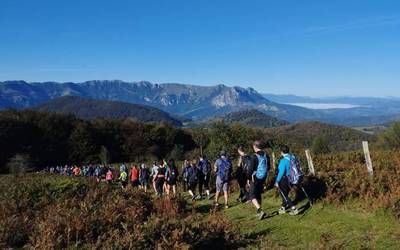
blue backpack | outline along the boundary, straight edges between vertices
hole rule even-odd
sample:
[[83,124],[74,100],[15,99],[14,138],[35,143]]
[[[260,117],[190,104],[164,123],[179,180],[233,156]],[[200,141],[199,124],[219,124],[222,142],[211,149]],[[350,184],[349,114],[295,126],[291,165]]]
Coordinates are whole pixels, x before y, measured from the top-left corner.
[[221,158],[219,159],[218,174],[218,175],[221,179],[224,182],[228,182],[230,179],[230,171],[232,166],[229,160]]
[[290,170],[288,176],[288,177],[290,184],[295,185],[299,184],[301,181],[304,175],[303,171],[301,169],[300,162],[294,155],[290,155],[290,156],[285,157],[288,161],[289,159]]
[[258,159],[258,165],[255,176],[258,178],[256,179],[262,180],[266,179],[268,171],[268,165],[267,160],[265,155],[262,156],[258,154],[256,154],[256,155]]

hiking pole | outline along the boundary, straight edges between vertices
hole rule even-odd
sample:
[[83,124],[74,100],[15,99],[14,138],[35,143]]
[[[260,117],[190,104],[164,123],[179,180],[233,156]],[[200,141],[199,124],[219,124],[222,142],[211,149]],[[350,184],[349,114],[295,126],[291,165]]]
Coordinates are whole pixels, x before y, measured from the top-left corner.
[[288,203],[288,199],[287,198],[283,193],[279,186],[279,184],[277,187],[279,191],[282,196],[282,198],[283,196],[286,202],[287,205]]
[[313,205],[312,201],[309,196],[305,190],[303,186],[300,186],[302,190],[306,196],[309,201],[311,208]]

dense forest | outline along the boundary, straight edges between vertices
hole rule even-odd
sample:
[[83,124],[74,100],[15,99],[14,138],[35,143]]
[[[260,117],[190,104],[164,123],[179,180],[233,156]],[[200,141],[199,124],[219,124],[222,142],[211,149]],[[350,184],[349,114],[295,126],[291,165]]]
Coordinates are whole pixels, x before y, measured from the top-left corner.
[[262,112],[255,109],[251,109],[249,110],[239,111],[226,114],[215,118],[210,120],[209,123],[210,124],[217,122],[222,122],[230,124],[233,123],[238,123],[243,125],[259,127],[264,128],[276,127],[290,124],[289,122],[267,115]]
[[10,158],[17,154],[23,154],[27,156],[32,166],[39,168],[54,164],[64,164],[124,162],[144,160],[144,156],[155,159],[169,156],[178,158],[182,157],[182,153],[193,149],[196,146],[188,133],[167,123],[161,123],[157,125],[138,122],[131,119],[117,120],[100,119],[89,121],[79,119],[72,115],[51,114],[47,113],[27,110],[23,111],[15,111],[9,110],[0,112],[0,162],[1,172],[6,172],[6,165]]
[[145,161],[169,158],[179,160],[198,156],[201,152],[214,159],[223,148],[232,156],[236,156],[236,147],[241,144],[246,145],[249,151],[252,140],[260,139],[266,141],[272,150],[276,150],[280,144],[288,144],[296,151],[312,147],[316,153],[321,152],[326,153],[340,151],[359,149],[361,140],[375,141],[375,137],[352,129],[317,123],[307,123],[287,126],[271,129],[254,128],[238,124],[229,125],[222,122],[213,123],[210,127],[186,129],[175,127],[167,123],[147,124],[129,119],[104,119],[84,120],[71,115],[65,115],[27,110],[22,111],[8,110],[0,112],[0,172],[7,172],[7,163],[17,155],[22,155],[29,160],[30,165],[37,169],[56,164],[112,163]]

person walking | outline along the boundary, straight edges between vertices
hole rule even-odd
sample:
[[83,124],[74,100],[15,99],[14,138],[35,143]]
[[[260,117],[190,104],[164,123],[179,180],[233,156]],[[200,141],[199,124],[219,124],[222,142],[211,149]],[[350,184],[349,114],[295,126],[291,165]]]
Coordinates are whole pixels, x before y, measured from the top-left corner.
[[173,195],[175,196],[176,194],[176,189],[177,179],[179,175],[178,170],[178,169],[175,164],[175,161],[172,159],[171,158],[168,162],[168,168],[166,172],[166,178],[167,188],[166,192],[168,196],[169,195],[172,188]]
[[155,184],[156,192],[158,197],[160,197],[163,195],[165,179],[166,179],[166,170],[165,166],[162,161],[156,173],[154,182]]
[[188,191],[192,198],[192,200],[193,202],[196,198],[195,193],[196,187],[198,183],[199,173],[198,173],[199,171],[196,165],[196,160],[193,160],[190,164],[190,166],[187,171],[187,175]]
[[278,168],[278,174],[276,178],[275,185],[279,192],[282,198],[282,206],[279,210],[279,214],[285,214],[288,209],[290,209],[289,214],[292,215],[298,215],[298,209],[294,205],[292,201],[289,196],[289,193],[292,187],[289,178],[290,174],[291,164],[295,160],[295,156],[289,153],[289,147],[283,144],[280,148],[281,154],[283,158],[280,160]]
[[205,189],[208,200],[210,197],[210,192],[209,183],[211,175],[211,163],[207,160],[206,156],[202,155],[201,154],[198,165],[199,173],[199,183],[198,181],[199,189],[199,198],[202,199],[203,195],[203,188]]
[[[247,190],[248,184],[251,179],[248,178],[248,171],[250,167],[251,163],[251,157],[246,154],[243,144],[238,147],[238,151],[239,157],[238,166],[236,172],[236,176],[235,176],[239,186],[240,191],[239,196],[237,199],[238,202],[246,202],[248,199],[248,194]],[[252,174],[251,172],[250,177]]]
[[261,208],[262,197],[262,193],[264,188],[264,184],[267,177],[270,166],[270,159],[268,155],[264,150],[268,146],[259,140],[256,140],[253,144],[253,149],[255,153],[251,159],[251,163],[248,170],[251,174],[250,180],[249,197],[256,209],[256,212],[260,220],[264,219],[267,215]]
[[139,170],[137,166],[138,165],[134,165],[131,167],[130,174],[130,180],[132,188],[134,188],[138,187],[140,183],[139,182]]
[[149,178],[150,174],[148,169],[146,165],[144,164],[142,164],[141,167],[139,174],[139,178],[141,186],[141,187],[144,191],[146,194],[147,190],[149,181]]
[[221,192],[224,192],[225,208],[228,208],[228,192],[232,169],[232,164],[230,160],[226,157],[226,152],[221,150],[220,154],[220,158],[217,159],[214,166],[214,170],[217,174],[216,183],[215,205],[217,207],[221,204],[217,203],[219,202],[219,197]]

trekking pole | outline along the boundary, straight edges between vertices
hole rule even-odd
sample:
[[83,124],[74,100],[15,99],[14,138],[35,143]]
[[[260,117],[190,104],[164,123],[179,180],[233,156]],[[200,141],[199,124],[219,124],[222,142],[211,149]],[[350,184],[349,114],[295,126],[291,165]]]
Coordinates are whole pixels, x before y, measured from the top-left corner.
[[279,186],[279,184],[277,187],[279,191],[282,196],[282,198],[283,196],[286,202],[287,205],[288,203],[288,199],[283,193]]
[[311,208],[313,205],[312,201],[309,196],[305,190],[303,186],[301,186],[301,188],[304,193],[309,201]]

